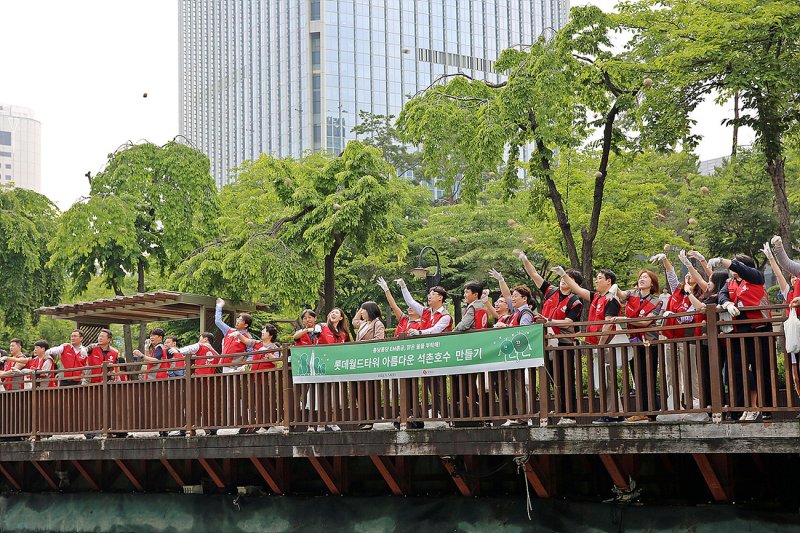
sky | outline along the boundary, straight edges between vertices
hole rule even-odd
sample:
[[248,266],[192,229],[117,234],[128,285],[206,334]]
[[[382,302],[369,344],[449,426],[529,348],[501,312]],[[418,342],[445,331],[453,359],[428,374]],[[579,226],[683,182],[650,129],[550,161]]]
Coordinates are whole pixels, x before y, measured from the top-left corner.
[[[35,0],[0,0],[0,50],[4,51],[0,71],[0,103],[31,107],[42,126],[42,191],[64,210],[88,191],[87,171],[94,173],[102,169],[108,155],[125,143],[147,140],[161,145],[178,134],[179,99],[178,94],[178,3],[174,0],[80,0],[72,2]],[[704,137],[697,150],[702,160],[729,155],[732,131],[721,126],[719,121],[732,114],[731,105],[720,107],[707,102],[694,113],[699,125],[694,131]],[[573,0],[572,5],[591,3],[607,10],[614,6],[612,0]],[[752,133],[740,130],[740,143],[752,142]]]

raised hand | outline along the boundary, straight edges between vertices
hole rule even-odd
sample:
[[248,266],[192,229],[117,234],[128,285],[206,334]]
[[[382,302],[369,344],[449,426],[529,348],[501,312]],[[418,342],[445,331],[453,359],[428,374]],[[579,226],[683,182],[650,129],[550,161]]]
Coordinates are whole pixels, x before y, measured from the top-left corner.
[[769,242],[765,242],[763,247],[762,250],[765,256],[768,260],[772,260],[774,257]]
[[502,273],[493,268],[488,272],[490,276],[498,281],[500,281],[504,279]]
[[777,236],[773,236],[770,242],[771,242],[773,246],[782,246],[782,239],[780,236],[776,235]]
[[723,260],[723,258],[719,257],[715,257],[708,261],[708,267],[712,269],[712,270],[721,264]]
[[566,276],[566,272],[564,268],[560,266],[556,266],[552,268],[551,267],[550,271],[560,277]]
[[706,259],[700,252],[695,250],[690,250],[692,251],[688,252],[688,257],[694,259],[699,262],[703,262],[707,260]]
[[523,261],[527,259],[526,255],[522,250],[518,249],[514,249],[512,253],[520,260]]
[[398,278],[393,281],[401,288],[406,288],[406,284],[403,278]]
[[684,249],[680,250],[678,256],[681,263],[687,267],[691,266],[691,264],[690,260],[687,256],[687,255]]
[[654,264],[663,261],[667,257],[665,253],[660,253],[650,257],[649,261]]
[[376,283],[384,292],[388,292],[389,291],[388,284],[383,277],[378,277],[376,281]]

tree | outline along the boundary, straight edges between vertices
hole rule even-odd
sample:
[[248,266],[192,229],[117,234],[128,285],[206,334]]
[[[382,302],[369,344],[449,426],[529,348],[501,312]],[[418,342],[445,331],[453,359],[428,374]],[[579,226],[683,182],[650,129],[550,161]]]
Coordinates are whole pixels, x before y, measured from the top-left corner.
[[424,172],[421,167],[422,163],[422,155],[414,150],[409,151],[408,146],[401,140],[398,132],[393,123],[396,116],[392,115],[373,114],[367,111],[359,111],[359,124],[353,128],[352,132],[356,134],[363,143],[373,146],[381,150],[384,160],[395,169],[398,176],[406,176],[409,172],[413,172],[415,183],[419,183],[420,178]]
[[[105,169],[91,179],[89,196],[76,203],[62,216],[60,224],[48,246],[52,254],[50,265],[63,264],[73,281],[72,292],[77,295],[86,289],[91,279],[99,273],[108,287],[117,295],[123,295],[123,285],[126,275],[136,275],[138,292],[146,291],[146,274],[153,265],[163,273],[172,272],[189,253],[215,234],[219,210],[215,183],[211,175],[208,158],[194,148],[172,141],[163,146],[151,144],[127,145],[109,156]],[[126,351],[132,348],[128,340],[131,331],[126,327]],[[140,345],[143,340],[144,327],[140,329]]]
[[[504,50],[495,65],[496,70],[507,74],[508,80],[497,84],[472,79],[461,73],[446,76],[406,104],[398,120],[398,129],[407,140],[422,145],[426,163],[430,169],[443,162],[453,162],[444,172],[447,179],[463,173],[463,194],[466,201],[473,201],[488,176],[507,159],[501,179],[509,197],[525,187],[532,189],[531,210],[541,213],[543,200],[549,200],[559,226],[570,265],[583,271],[587,280],[592,278],[595,240],[598,232],[610,159],[613,153],[652,146],[667,150],[688,131],[688,121],[683,124],[661,108],[641,105],[647,87],[644,64],[630,61],[626,55],[612,53],[609,36],[616,28],[615,19],[595,7],[572,8],[569,23],[550,40],[541,37],[528,47]],[[554,179],[557,152],[575,148],[589,141],[598,130],[601,137],[589,147],[597,147],[590,215],[575,234],[564,204],[563,194]],[[663,92],[653,97],[672,106],[677,105],[674,94]],[[521,153],[527,147],[534,149],[528,162],[521,161]],[[520,180],[520,167],[527,172],[526,180]]]
[[620,4],[620,21],[635,34],[629,45],[632,55],[649,65],[655,73],[682,94],[686,114],[709,95],[715,95],[719,103],[738,96],[737,116],[727,122],[736,126],[749,126],[756,132],[758,144],[765,157],[765,170],[770,179],[776,202],[780,235],[790,243],[791,221],[785,170],[785,138],[797,129],[800,118],[800,89],[796,81],[800,78],[800,4],[792,0],[637,0]]
[[253,298],[268,295],[271,301],[285,305],[296,305],[315,293],[322,281],[321,308],[327,311],[335,306],[336,283],[335,270],[338,253],[347,244],[352,255],[403,258],[406,252],[405,239],[402,234],[404,201],[412,187],[407,180],[397,178],[393,168],[383,160],[380,150],[352,140],[338,158],[318,153],[299,159],[278,159],[265,155],[245,165],[236,182],[222,190],[223,200],[238,199],[250,207],[232,217],[226,212],[220,222],[222,235],[194,251],[175,276],[179,286],[219,288]]
[[10,187],[0,187],[0,307],[4,323],[11,335],[25,329],[38,320],[33,311],[38,307],[57,304],[64,286],[63,265],[57,262],[50,264],[47,244],[56,227],[59,213],[55,205],[44,196],[30,190]]

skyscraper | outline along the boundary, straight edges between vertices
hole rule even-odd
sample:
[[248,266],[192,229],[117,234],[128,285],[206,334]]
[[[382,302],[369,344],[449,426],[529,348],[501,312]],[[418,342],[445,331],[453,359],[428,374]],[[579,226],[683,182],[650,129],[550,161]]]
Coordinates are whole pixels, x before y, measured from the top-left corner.
[[550,28],[557,30],[566,22],[569,0],[240,0],[229,2],[206,0],[180,0],[180,133],[211,158],[212,172],[221,186],[229,181],[236,166],[265,152],[277,156],[298,156],[308,151],[326,150],[337,154],[354,135],[350,130],[357,124],[359,111],[398,115],[405,100],[444,74],[461,71],[476,78],[498,81],[503,77],[493,71],[494,62],[503,48],[530,43]]
[[0,104],[0,185],[12,185],[41,192],[41,126],[39,121],[35,119],[32,110],[24,107]]

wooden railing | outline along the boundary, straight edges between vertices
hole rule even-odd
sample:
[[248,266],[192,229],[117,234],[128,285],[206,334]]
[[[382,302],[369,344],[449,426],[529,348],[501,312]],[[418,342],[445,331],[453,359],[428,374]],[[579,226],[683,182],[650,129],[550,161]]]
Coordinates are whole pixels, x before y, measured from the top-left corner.
[[[720,421],[725,414],[754,410],[773,413],[800,412],[791,379],[791,362],[788,354],[778,354],[776,343],[782,339],[780,328],[771,327],[784,321],[783,306],[756,308],[771,313],[766,331],[721,333],[720,328],[733,323],[720,321],[716,308],[707,310],[701,336],[694,333],[699,324],[667,326],[662,325],[612,332],[618,337],[602,345],[563,345],[593,335],[583,331],[572,334],[546,335],[545,367],[450,376],[316,384],[293,384],[290,369],[290,346],[283,346],[275,369],[197,375],[204,362],[194,357],[182,376],[165,379],[134,379],[143,376],[136,363],[90,367],[100,371],[101,382],[65,387],[48,387],[54,373],[36,372],[26,377],[29,388],[0,392],[0,437],[36,437],[60,434],[92,434],[109,435],[132,432],[236,428],[258,429],[278,426],[294,431],[335,424],[345,429],[377,422],[444,422],[477,424],[515,419],[544,426],[566,416],[584,421],[601,416],[709,415]],[[669,329],[689,332],[685,337],[637,342],[616,342],[626,333],[662,332]],[[753,357],[736,358],[736,345],[744,353],[750,344]],[[694,355],[698,367],[695,372],[688,363]],[[631,320],[620,319],[612,324],[621,327]],[[765,322],[735,320],[736,325]],[[783,370],[779,373],[778,357],[783,358]],[[756,392],[755,406],[750,399],[750,391]],[[577,323],[584,330],[587,325],[608,323]],[[116,381],[124,374],[128,381]]]

